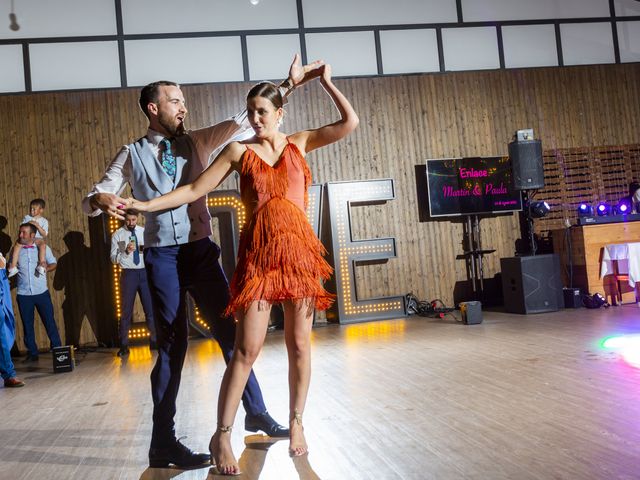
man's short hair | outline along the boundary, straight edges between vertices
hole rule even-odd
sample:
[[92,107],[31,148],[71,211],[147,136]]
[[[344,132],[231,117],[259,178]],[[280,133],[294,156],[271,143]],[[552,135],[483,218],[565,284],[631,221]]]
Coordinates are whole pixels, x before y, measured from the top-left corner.
[[125,212],[125,216],[136,216],[134,217],[138,218],[139,214],[138,212],[131,210],[126,210]]
[[31,233],[32,233],[35,235],[37,232],[37,228],[31,223],[24,223],[19,226],[20,230],[21,228],[26,227],[30,229]]
[[178,83],[163,80],[148,84],[141,89],[139,100],[139,105],[144,114],[150,119],[150,116],[147,108],[149,103],[158,103],[159,99],[159,94],[158,94],[160,86],[174,86],[181,87]]
[[32,200],[31,199],[30,206],[38,205],[43,209],[44,209],[46,205],[45,200],[41,198],[37,198]]

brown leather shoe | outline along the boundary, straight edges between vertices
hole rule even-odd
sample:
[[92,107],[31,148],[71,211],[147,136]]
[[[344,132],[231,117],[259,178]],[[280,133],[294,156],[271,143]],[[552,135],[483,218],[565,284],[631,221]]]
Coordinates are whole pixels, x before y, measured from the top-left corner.
[[26,384],[23,381],[16,377],[12,377],[4,380],[4,387],[7,388],[15,388],[22,387]]

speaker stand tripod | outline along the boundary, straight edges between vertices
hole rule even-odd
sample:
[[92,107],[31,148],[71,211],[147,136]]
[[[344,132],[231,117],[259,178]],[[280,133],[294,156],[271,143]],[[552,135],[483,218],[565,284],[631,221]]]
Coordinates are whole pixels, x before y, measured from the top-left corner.
[[527,241],[527,255],[535,256],[537,251],[537,245],[535,239],[533,219],[530,210],[531,198],[528,190],[521,190],[522,198],[522,203],[523,207],[521,219],[521,229],[522,239]]
[[484,255],[494,253],[495,249],[483,249],[482,244],[480,226],[480,220],[478,215],[467,215],[465,220],[464,229],[464,233],[466,240],[466,249],[462,255],[466,261],[468,275],[471,282],[472,290],[474,297],[478,298],[480,294],[484,291],[484,280],[483,259]]

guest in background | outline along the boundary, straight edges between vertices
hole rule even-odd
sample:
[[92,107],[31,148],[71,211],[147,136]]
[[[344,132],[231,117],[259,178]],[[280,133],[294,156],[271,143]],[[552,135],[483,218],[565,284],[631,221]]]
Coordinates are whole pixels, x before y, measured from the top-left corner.
[[[30,223],[36,227],[36,245],[38,249],[38,264],[36,268],[39,269],[39,273],[43,276],[46,272],[46,250],[45,246],[49,231],[49,224],[47,219],[42,216],[46,205],[45,200],[38,198],[30,201],[30,213],[22,219],[21,224]],[[18,240],[13,248],[12,254],[10,258],[8,269],[8,276],[11,277],[18,273],[16,266],[19,256],[21,245]]]
[[24,382],[17,377],[10,352],[15,339],[15,320],[12,307],[9,284],[6,272],[6,261],[0,252],[0,374],[3,379],[5,388],[15,388],[24,386]]
[[44,325],[50,341],[50,348],[61,346],[61,342],[54,316],[53,306],[47,284],[46,273],[56,269],[56,259],[48,246],[46,246],[46,268],[43,274],[35,268],[38,261],[38,250],[35,245],[37,229],[31,222],[20,225],[18,241],[21,245],[17,265],[17,302],[24,329],[24,340],[28,353],[25,361],[38,361],[39,354],[35,339],[34,322],[34,311],[37,310]]
[[122,312],[120,318],[119,332],[120,348],[117,355],[124,356],[129,354],[129,339],[128,335],[131,324],[136,294],[139,294],[145,316],[146,323],[150,333],[150,348],[156,349],[156,338],[151,295],[147,279],[143,256],[144,228],[137,225],[138,215],[134,213],[125,213],[125,224],[113,233],[110,254],[111,262],[121,267],[120,284]]
[[634,180],[629,185],[629,200],[631,207],[631,213],[640,213],[640,183]]

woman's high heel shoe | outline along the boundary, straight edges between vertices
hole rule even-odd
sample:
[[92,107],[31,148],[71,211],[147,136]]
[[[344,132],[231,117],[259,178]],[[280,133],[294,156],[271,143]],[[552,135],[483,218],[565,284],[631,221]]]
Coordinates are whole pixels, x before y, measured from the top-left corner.
[[[308,453],[308,448],[305,441],[304,446],[295,447],[289,446],[289,455],[292,457],[297,457],[305,455]],[[294,409],[294,418],[290,421],[291,425],[290,431],[292,431],[294,427],[298,426],[304,430],[304,427],[302,427],[302,414],[298,411]]]
[[220,462],[217,453],[220,453],[214,451],[213,444],[216,437],[224,433],[228,433],[231,434],[232,430],[232,426],[218,425],[217,429],[211,439],[209,447],[212,463],[216,463],[212,468],[215,474],[229,476],[237,476],[242,474],[237,463],[228,465],[220,465]]

